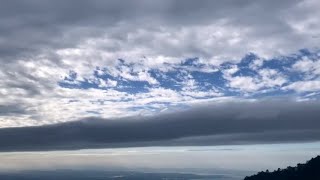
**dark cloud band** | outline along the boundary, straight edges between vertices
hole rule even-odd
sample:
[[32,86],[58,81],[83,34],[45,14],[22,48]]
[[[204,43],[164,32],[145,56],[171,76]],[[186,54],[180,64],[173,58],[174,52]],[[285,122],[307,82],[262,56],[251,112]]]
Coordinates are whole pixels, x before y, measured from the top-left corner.
[[117,119],[105,119],[89,118],[73,122],[35,127],[9,128],[0,129],[0,151],[50,150],[58,150],[92,148],[120,147],[139,146],[153,146],[204,145],[237,144],[274,143],[282,142],[307,141],[315,141],[320,140],[320,123],[319,119],[320,115],[320,102],[303,102],[272,100],[267,101],[222,103],[198,106],[186,111],[147,117],[132,117]]

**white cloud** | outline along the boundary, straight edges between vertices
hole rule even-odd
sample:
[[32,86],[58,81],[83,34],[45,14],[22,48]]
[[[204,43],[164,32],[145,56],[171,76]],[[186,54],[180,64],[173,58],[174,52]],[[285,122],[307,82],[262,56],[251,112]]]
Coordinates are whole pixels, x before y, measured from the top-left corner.
[[277,71],[273,69],[261,69],[263,70],[259,70],[258,72],[261,77],[261,82],[264,86],[265,87],[272,87],[279,86],[281,87],[285,82],[286,84],[287,80],[282,74]]
[[239,69],[237,65],[232,65],[231,67],[225,70],[224,69],[224,74],[228,76],[231,76],[235,73],[239,71]]
[[[234,77],[234,73],[238,72],[239,68],[235,65],[234,65],[230,67],[230,68],[222,70],[223,72],[223,77],[228,81],[227,85],[232,88],[239,90],[244,93],[250,92],[254,92],[263,89],[272,88],[276,87],[280,87],[285,84],[288,80],[287,81],[286,77],[276,70],[272,69],[256,69],[256,71],[258,75],[248,76],[243,76],[239,75]],[[251,66],[250,64],[249,67]]]
[[264,61],[263,59],[259,58],[257,59],[255,59],[249,66],[251,69],[256,70],[257,70],[263,65]]
[[283,89],[288,90],[294,90],[298,92],[305,92],[320,91],[320,81],[314,80],[316,81],[301,81],[295,82],[289,85],[284,87]]
[[183,94],[185,96],[190,96],[196,98],[201,98],[216,97],[223,96],[223,93],[215,91],[216,90],[211,90],[207,91],[185,91],[180,93]]
[[245,92],[253,92],[258,90],[263,87],[260,83],[259,85],[254,78],[247,76],[237,76],[232,78],[228,80],[230,80],[229,85],[231,88],[235,88]]
[[117,85],[117,81],[111,80],[110,79],[104,80],[99,78],[99,87],[105,87],[103,88],[110,87],[116,87]]
[[320,76],[320,60],[313,60],[306,58],[303,59],[295,63],[292,67],[294,71],[296,71],[300,72],[305,73],[305,78],[307,79],[311,79],[315,77]]

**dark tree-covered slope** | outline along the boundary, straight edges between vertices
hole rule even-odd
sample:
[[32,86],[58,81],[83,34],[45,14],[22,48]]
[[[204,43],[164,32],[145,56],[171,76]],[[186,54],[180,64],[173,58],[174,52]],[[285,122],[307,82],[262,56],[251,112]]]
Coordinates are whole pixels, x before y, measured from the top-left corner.
[[251,176],[245,178],[244,180],[320,180],[320,156],[316,156],[318,157],[313,158],[305,163],[306,164],[299,164],[295,167],[290,167],[290,166],[284,169],[279,169],[275,171],[271,172],[267,171],[263,172],[259,172],[258,174]]

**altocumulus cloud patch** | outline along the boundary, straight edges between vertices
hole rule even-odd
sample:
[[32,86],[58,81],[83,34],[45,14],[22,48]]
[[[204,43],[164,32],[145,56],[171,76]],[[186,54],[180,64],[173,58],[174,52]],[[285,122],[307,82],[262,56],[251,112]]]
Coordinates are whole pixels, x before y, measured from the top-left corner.
[[61,123],[94,117],[104,119],[124,117],[156,115],[161,112],[173,112],[192,107],[193,105],[210,101],[214,102],[237,101],[244,99],[255,100],[271,96],[285,96],[300,101],[318,101],[320,88],[319,77],[319,36],[320,32],[319,21],[319,2],[315,0],[293,1],[212,1],[206,0],[201,2],[172,0],[153,2],[143,0],[123,1],[71,1],[60,2],[32,0],[27,2],[11,1],[2,1],[0,9],[0,19],[2,23],[0,30],[0,127],[32,126]]

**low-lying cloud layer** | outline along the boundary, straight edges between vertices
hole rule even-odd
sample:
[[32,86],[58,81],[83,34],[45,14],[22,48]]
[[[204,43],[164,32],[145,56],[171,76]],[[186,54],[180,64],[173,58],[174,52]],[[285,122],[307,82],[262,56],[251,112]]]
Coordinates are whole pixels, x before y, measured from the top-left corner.
[[151,146],[206,145],[237,144],[276,143],[283,142],[316,141],[320,140],[320,123],[319,119],[320,113],[320,102],[299,102],[287,100],[266,100],[251,102],[245,101],[241,102],[208,104],[194,107],[191,110],[146,117],[137,117],[114,119],[105,119],[89,118],[78,121],[37,127],[6,128],[0,129],[0,151],[54,150],[67,149],[103,148],[112,147]]

